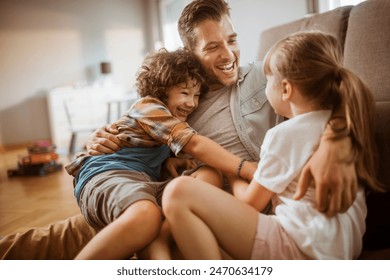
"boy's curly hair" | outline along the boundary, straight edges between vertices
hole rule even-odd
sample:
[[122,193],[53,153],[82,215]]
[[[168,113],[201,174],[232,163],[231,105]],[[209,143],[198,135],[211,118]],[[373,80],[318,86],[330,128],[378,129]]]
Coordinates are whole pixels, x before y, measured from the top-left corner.
[[139,97],[151,96],[155,97],[165,102],[167,98],[167,92],[170,88],[179,84],[188,82],[190,80],[194,80],[201,85],[200,90],[201,95],[207,92],[208,88],[203,68],[197,58],[188,50],[184,48],[180,48],[174,51],[170,52],[163,48],[157,52],[147,55],[137,74],[136,81]]

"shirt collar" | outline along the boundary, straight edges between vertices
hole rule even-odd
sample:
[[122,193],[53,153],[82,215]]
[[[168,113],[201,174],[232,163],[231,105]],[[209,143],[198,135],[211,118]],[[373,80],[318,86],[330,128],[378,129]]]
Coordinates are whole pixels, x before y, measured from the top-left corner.
[[238,75],[238,79],[237,84],[241,83],[244,79],[245,77],[250,71],[253,67],[254,63],[250,63],[248,64],[247,64],[243,66],[239,67]]

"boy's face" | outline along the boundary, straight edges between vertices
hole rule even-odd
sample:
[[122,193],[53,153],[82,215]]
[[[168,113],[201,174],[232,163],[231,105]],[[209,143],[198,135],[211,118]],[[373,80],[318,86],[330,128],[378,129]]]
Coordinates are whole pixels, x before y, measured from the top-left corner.
[[173,116],[184,122],[187,118],[198,106],[200,94],[200,84],[193,80],[190,80],[186,83],[182,83],[175,86],[168,90],[167,95],[167,100],[166,104]]
[[194,33],[196,37],[196,44],[192,49],[200,61],[206,72],[210,81],[210,90],[215,90],[223,87],[232,85],[236,83],[238,79],[238,71],[240,51],[237,40],[237,35],[228,16],[224,16],[221,21],[205,20],[198,24],[194,29]]

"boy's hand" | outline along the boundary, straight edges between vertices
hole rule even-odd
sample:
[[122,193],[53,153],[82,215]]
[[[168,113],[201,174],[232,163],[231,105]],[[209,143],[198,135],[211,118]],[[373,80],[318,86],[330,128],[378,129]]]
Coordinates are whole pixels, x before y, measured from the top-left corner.
[[186,170],[191,169],[196,167],[196,163],[192,160],[190,159],[186,159],[171,157],[166,160],[164,165],[165,165],[166,170],[174,177],[178,177],[179,176],[181,172],[178,171],[181,169]]

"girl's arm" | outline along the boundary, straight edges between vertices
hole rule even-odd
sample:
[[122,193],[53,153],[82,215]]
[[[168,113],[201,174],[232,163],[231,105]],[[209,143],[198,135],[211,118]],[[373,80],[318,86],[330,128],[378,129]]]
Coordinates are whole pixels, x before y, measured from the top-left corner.
[[196,134],[190,138],[190,139],[184,147],[183,147],[182,151],[189,154],[195,158],[210,166],[220,170],[220,171],[226,175],[234,175],[239,176],[248,180],[249,182],[253,177],[253,175],[256,170],[257,164],[246,161],[243,162],[241,168],[239,168],[241,162],[241,158],[229,152],[225,149],[213,141],[206,137]]
[[253,207],[259,211],[263,211],[264,209],[272,198],[274,193],[261,185],[254,180],[249,183],[246,181],[236,176],[228,176],[228,180],[233,192],[233,195],[238,199]]
[[242,200],[243,196],[249,185],[249,182],[239,177],[234,175],[235,176],[226,176],[227,180],[233,195],[234,196],[240,200]]

